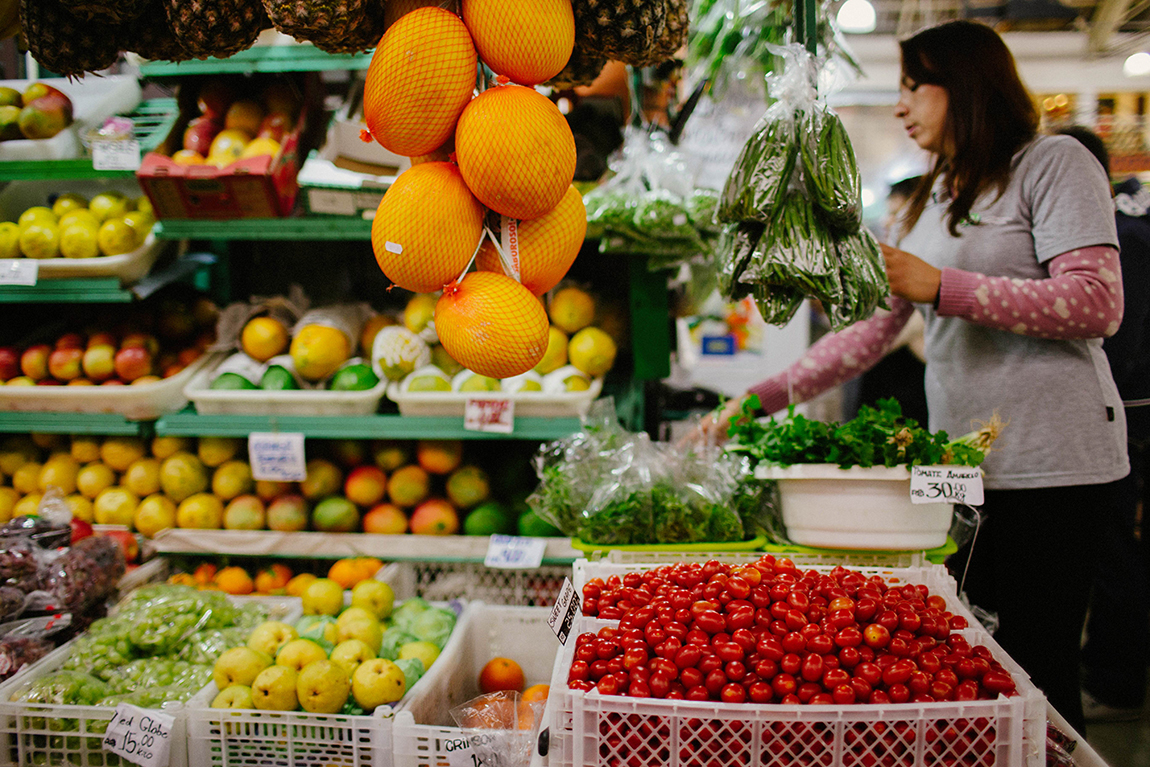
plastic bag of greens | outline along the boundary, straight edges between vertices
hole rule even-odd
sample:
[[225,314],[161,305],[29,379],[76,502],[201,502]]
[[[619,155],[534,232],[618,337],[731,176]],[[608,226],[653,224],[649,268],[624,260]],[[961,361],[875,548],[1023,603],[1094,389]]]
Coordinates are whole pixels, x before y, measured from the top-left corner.
[[740,222],[742,223],[724,225],[715,248],[718,263],[717,280],[720,292],[733,300],[738,300],[752,293],[752,287],[741,279],[751,260],[766,228],[763,224],[753,221]]
[[441,649],[445,646],[453,630],[457,620],[457,616],[452,610],[434,607],[419,614],[409,625],[411,633],[419,640],[431,642]]
[[584,512],[579,534],[580,539],[586,542],[607,545],[643,544],[654,541],[654,488],[665,480],[669,481],[661,452],[653,445],[645,433],[629,434],[625,443],[612,450],[606,463],[607,471],[601,475],[596,488]]
[[799,289],[790,286],[765,283],[759,283],[754,286],[752,294],[763,320],[768,324],[783,326],[790,322],[802,305],[806,297]]
[[765,232],[740,279],[744,282],[788,286],[828,304],[841,302],[843,295],[839,262],[833,237],[817,216],[809,200],[801,192],[788,193]]
[[844,296],[841,304],[834,306],[829,314],[833,330],[840,330],[856,321],[870,317],[877,308],[886,308],[886,301],[890,288],[881,251],[877,242],[868,229],[860,228],[856,233],[839,238],[835,244],[842,277]]
[[718,190],[698,188],[693,190],[685,202],[688,215],[697,230],[706,238],[719,235],[722,226],[716,219],[720,196]]
[[861,179],[852,145],[840,118],[824,104],[816,104],[807,109],[799,134],[801,138],[799,145],[806,191],[822,216],[832,225],[849,232],[857,232],[861,222]]
[[405,644],[412,642],[419,641],[417,637],[400,628],[394,626],[384,632],[382,636],[381,646],[379,657],[394,661],[398,658],[400,648]]

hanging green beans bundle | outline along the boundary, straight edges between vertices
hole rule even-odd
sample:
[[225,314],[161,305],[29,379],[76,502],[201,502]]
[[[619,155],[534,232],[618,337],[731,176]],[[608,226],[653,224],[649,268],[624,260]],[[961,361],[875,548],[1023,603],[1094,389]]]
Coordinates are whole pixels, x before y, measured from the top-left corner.
[[721,222],[734,223],[751,220],[765,223],[770,220],[784,196],[795,168],[798,151],[795,141],[793,113],[780,102],[770,108],[764,118],[764,123],[745,144],[724,187],[720,201],[717,217]]
[[810,201],[802,193],[794,192],[787,195],[767,229],[742,279],[793,287],[807,295],[828,303],[837,303],[842,300],[843,292],[833,237],[818,218]]
[[808,111],[802,123],[800,147],[805,185],[808,195],[829,223],[848,232],[856,232],[861,224],[861,181],[854,152],[844,126],[836,114],[822,106],[816,106]]
[[765,229],[764,225],[754,221],[748,221],[737,224],[729,224],[724,226],[716,246],[716,252],[718,256],[718,272],[717,279],[720,292],[737,301],[751,293],[752,286],[740,280],[748,265]]
[[753,295],[761,315],[766,323],[778,326],[786,325],[794,316],[802,305],[806,296],[799,290],[793,287],[784,285],[774,285],[767,283],[759,283],[754,286]]

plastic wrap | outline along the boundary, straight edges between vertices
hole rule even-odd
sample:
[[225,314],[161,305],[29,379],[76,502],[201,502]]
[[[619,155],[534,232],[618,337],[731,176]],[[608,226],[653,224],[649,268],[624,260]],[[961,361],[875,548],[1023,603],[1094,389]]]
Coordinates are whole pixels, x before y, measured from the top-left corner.
[[51,595],[52,603],[40,605],[41,609],[50,609],[79,613],[104,600],[115,592],[118,581],[127,570],[122,546],[114,539],[103,536],[91,536],[78,541],[58,557],[40,575],[40,587]]
[[861,179],[852,145],[840,118],[823,104],[811,106],[807,112],[801,127],[799,149],[803,164],[805,187],[811,200],[825,218],[833,225],[848,232],[857,232],[861,222]]
[[55,644],[51,639],[41,636],[6,635],[0,638],[0,682],[8,679],[26,665],[35,662],[49,653],[55,648]]
[[777,101],[766,112],[760,125],[744,146],[724,186],[716,214],[719,221],[729,223],[748,221],[769,222],[783,199],[792,179],[797,158],[794,110],[787,101]]
[[0,583],[17,589],[25,593],[37,588],[39,561],[43,552],[24,536],[13,541],[0,543]]
[[19,693],[17,699],[24,702],[60,705],[95,705],[101,700],[111,694],[108,684],[101,679],[79,670],[62,670],[47,675],[35,681]]
[[544,701],[523,701],[518,692],[505,690],[479,696],[450,710],[451,716],[463,730],[479,762],[490,767],[525,767],[530,764],[533,748],[536,741],[544,707]]

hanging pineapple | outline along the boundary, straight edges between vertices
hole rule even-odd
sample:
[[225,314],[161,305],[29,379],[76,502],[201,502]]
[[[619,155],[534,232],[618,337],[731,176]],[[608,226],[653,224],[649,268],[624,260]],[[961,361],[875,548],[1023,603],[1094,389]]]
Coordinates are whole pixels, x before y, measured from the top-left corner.
[[119,52],[117,27],[95,21],[83,20],[73,14],[57,0],[21,0],[20,7],[22,35],[29,51],[36,60],[47,69],[64,76],[75,76],[108,68],[116,62]]
[[659,63],[671,57],[686,40],[687,26],[687,0],[573,0],[576,25],[576,45],[590,55],[597,55],[636,66],[648,66]]
[[178,42],[194,58],[205,58],[212,56],[224,58],[251,47],[263,29],[271,26],[261,3],[250,0],[164,0],[168,22]]

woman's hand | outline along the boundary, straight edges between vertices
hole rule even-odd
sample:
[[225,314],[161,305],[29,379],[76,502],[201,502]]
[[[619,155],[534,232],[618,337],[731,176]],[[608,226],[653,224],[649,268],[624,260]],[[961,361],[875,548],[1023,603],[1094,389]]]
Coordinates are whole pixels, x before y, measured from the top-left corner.
[[892,294],[901,297],[914,303],[934,304],[939,294],[941,279],[941,271],[914,255],[887,245],[880,243]]
[[700,445],[720,445],[728,440],[728,430],[730,426],[730,419],[740,413],[745,396],[730,399],[721,407],[703,416],[697,426],[685,437],[680,442],[680,447],[686,447]]

